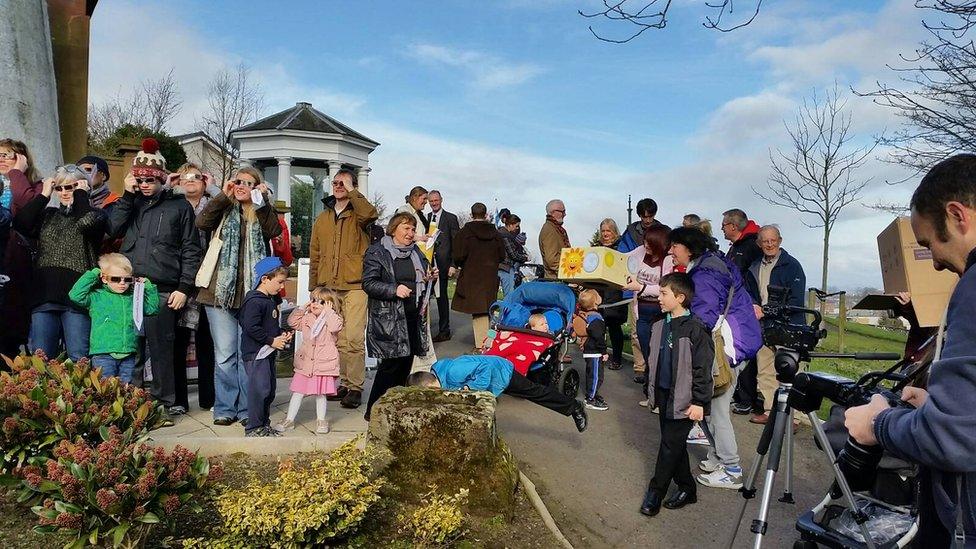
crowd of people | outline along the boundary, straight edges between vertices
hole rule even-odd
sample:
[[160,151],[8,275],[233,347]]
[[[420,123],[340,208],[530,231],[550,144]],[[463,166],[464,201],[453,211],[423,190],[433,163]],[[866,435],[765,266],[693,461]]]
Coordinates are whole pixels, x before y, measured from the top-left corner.
[[[526,379],[525,364],[503,354],[485,353],[491,303],[519,286],[529,257],[519,215],[503,209],[496,224],[482,202],[471,205],[469,222],[461,226],[456,215],[445,210],[441,192],[414,186],[385,227],[378,226],[378,211],[359,190],[355,171],[341,169],[332,175],[332,190],[311,230],[309,300],[295,308],[283,323],[278,314],[292,256],[286,226],[260,171],[244,165],[222,184],[191,163],[170,172],[156,142],[145,139],[118,195],[108,191],[109,172],[105,160],[90,156],[57,168],[52,177],[41,178],[25,143],[0,139],[0,288],[0,353],[9,356],[24,352],[91,360],[102,372],[145,387],[174,416],[189,410],[186,370],[187,346],[194,341],[199,369],[199,407],[212,410],[214,425],[244,424],[246,436],[277,436],[292,429],[305,396],[315,396],[317,433],[328,433],[327,401],[354,409],[363,405],[366,355],[380,360],[363,414],[368,421],[374,403],[390,388],[411,383],[455,389],[482,389],[524,397],[572,418],[581,432],[587,427],[586,410],[605,411],[610,405],[599,393],[605,370],[621,370],[626,332],[630,334],[634,379],[645,397],[634,403],[660,414],[661,446],[641,512],[654,516],[662,505],[673,510],[696,501],[696,484],[733,490],[742,486],[742,470],[730,413],[749,415],[751,423],[766,424],[776,387],[773,349],[763,345],[760,322],[772,288],[786,288],[790,305],[804,305],[806,281],[802,265],[784,249],[779,227],[755,223],[741,208],[722,212],[720,229],[729,247],[723,253],[708,218],[686,213],[674,229],[658,221],[658,204],[649,197],[637,202],[638,219],[621,230],[612,217],[599,223],[597,243],[636,258],[637,269],[623,287],[580,292],[578,334],[587,372],[582,402]],[[973,214],[974,159],[968,157],[930,177],[955,178],[959,193],[947,198],[923,184],[912,203],[931,217],[932,238],[918,242],[933,249],[936,261],[962,275],[973,262],[973,254],[940,250],[949,235],[938,208],[957,203],[951,222]],[[923,460],[941,443],[940,432],[927,430],[932,443],[907,440],[900,430],[934,419],[918,412],[887,412],[873,402],[877,423],[870,432],[857,423],[852,434]],[[561,249],[571,246],[564,201],[549,200],[538,242],[544,279],[557,279]],[[268,411],[276,390],[276,353],[289,346],[300,333],[290,388],[293,394],[285,419],[272,426]],[[437,360],[435,344],[453,339],[449,310],[472,316],[474,350],[466,357]],[[693,478],[686,444],[710,445]],[[950,338],[945,351],[966,354],[969,343]],[[548,333],[544,319],[535,314],[525,329]],[[436,332],[431,331],[430,302],[438,308]],[[957,248],[971,244],[968,224]],[[672,480],[679,491],[665,501]],[[449,279],[457,279],[453,299],[449,294]],[[950,307],[950,325],[959,311]]]

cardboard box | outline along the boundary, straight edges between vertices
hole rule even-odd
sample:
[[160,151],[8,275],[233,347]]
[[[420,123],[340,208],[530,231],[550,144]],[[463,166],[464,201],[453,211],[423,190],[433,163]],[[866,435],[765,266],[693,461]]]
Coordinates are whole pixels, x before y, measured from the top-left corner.
[[560,259],[558,278],[561,280],[595,286],[619,288],[625,284],[627,277],[633,273],[628,265],[628,256],[610,248],[604,247],[572,247],[562,249]]
[[[917,243],[908,217],[899,217],[877,236],[885,294],[892,295],[902,292],[910,292],[915,312],[921,327],[938,326],[958,278],[954,273],[947,271],[936,271],[933,265],[931,252]],[[883,300],[888,304],[892,300]]]

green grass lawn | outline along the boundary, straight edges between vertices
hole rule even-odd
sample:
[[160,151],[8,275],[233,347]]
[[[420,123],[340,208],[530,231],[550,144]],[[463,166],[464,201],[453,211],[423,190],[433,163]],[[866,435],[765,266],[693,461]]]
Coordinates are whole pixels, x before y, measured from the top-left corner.
[[[866,352],[888,352],[902,354],[907,337],[906,332],[885,330],[876,327],[847,322],[845,334],[845,353]],[[814,359],[810,365],[810,370],[829,372],[856,380],[860,376],[870,371],[888,369],[894,361],[859,361],[848,359]],[[838,352],[838,333],[835,318],[826,319],[827,336],[816,349],[820,352]]]

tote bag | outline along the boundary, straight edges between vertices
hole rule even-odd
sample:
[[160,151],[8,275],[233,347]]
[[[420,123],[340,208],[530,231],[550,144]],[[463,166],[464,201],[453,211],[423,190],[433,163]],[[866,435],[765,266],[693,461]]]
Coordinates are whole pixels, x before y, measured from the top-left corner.
[[212,236],[205,255],[202,261],[195,278],[195,286],[203,288],[209,287],[218,263],[223,242],[221,238],[222,229],[226,218],[226,214],[222,219]]

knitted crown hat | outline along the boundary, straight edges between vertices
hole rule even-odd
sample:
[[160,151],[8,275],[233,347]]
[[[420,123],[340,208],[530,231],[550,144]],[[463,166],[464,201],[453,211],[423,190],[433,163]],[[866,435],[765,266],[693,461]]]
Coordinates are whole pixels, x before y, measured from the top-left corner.
[[156,139],[151,138],[147,138],[142,141],[141,149],[137,154],[133,162],[132,174],[137,177],[155,177],[165,181],[168,173],[166,170],[166,160],[159,151],[159,144]]

